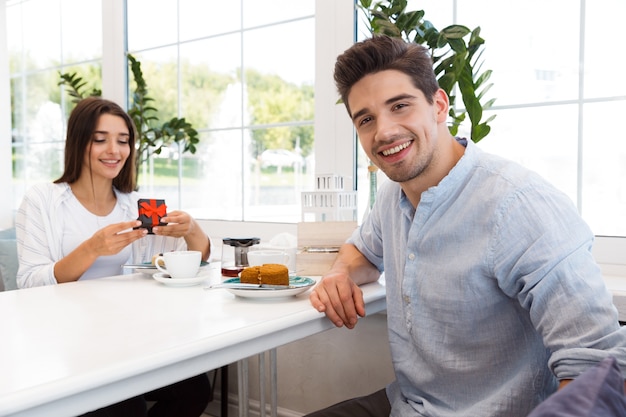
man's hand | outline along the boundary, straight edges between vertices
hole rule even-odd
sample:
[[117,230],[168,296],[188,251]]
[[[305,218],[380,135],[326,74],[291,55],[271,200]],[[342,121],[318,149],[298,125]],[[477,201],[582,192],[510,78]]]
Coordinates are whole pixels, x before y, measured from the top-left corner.
[[331,272],[324,276],[312,291],[310,295],[310,301],[314,308],[323,313],[338,327],[345,326],[350,329],[354,328],[357,323],[359,317],[365,317],[365,310],[362,290],[357,285],[346,273],[336,272]]

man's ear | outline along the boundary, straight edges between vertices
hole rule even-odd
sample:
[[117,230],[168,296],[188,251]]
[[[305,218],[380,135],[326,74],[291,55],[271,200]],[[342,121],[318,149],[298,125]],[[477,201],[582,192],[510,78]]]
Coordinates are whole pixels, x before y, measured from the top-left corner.
[[436,109],[437,115],[437,123],[444,123],[447,121],[448,117],[449,103],[449,99],[447,95],[444,90],[440,88],[436,92],[433,97],[434,103],[433,103]]

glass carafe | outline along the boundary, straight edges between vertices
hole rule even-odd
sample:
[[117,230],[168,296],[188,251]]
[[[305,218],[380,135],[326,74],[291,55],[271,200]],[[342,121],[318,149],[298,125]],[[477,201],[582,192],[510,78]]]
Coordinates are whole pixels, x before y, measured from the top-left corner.
[[248,249],[252,246],[257,244],[260,242],[260,238],[254,237],[252,238],[223,238],[222,254],[221,259],[221,272],[224,277],[237,277],[242,270],[249,265],[247,257]]

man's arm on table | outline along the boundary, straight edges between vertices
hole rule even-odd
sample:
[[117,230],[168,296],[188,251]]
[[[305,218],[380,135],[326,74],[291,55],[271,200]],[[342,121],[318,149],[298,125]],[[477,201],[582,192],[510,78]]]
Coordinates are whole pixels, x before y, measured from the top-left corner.
[[380,277],[380,271],[363,256],[353,244],[344,244],[340,249],[337,258],[329,272],[325,274],[310,294],[310,301],[314,308],[323,313],[338,327],[345,326],[351,329],[355,327],[359,317],[365,317],[365,311],[362,291],[358,286],[367,283],[377,281]]

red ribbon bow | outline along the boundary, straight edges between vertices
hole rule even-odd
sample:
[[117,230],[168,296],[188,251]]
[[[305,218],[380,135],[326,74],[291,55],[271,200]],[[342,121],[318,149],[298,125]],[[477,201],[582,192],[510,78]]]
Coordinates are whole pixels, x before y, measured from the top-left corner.
[[155,199],[150,199],[149,204],[146,202],[141,202],[140,207],[139,214],[148,217],[152,217],[152,226],[157,226],[160,222],[160,218],[166,215],[166,205],[162,204],[158,207]]

